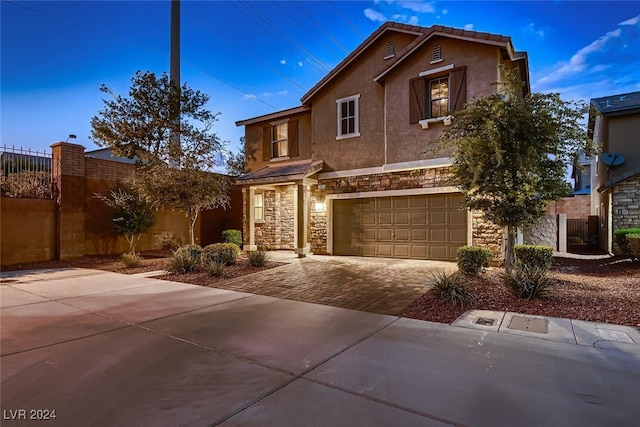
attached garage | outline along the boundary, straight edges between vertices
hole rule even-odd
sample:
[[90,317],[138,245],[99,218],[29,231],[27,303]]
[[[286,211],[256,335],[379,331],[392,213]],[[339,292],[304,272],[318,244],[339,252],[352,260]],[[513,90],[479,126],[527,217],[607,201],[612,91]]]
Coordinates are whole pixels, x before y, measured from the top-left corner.
[[467,212],[460,207],[464,197],[458,193],[450,194],[420,195],[351,199],[338,199],[333,201],[333,253],[337,255],[347,255],[442,260],[455,261],[457,248],[467,244]]

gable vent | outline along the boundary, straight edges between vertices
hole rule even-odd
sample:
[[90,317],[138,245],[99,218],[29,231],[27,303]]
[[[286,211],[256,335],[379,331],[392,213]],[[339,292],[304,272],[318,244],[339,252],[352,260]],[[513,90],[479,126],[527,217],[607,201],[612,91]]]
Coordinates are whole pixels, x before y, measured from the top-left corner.
[[439,61],[442,59],[441,56],[441,49],[439,44],[435,44],[433,48],[432,62],[433,61]]
[[386,45],[386,52],[385,59],[389,58],[394,57],[394,45],[392,41],[388,41]]

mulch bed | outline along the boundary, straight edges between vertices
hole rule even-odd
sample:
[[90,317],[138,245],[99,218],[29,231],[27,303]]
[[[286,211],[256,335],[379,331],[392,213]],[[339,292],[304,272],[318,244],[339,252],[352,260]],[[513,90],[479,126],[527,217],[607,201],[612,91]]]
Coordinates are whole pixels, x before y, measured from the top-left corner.
[[556,281],[546,298],[528,300],[519,298],[503,285],[501,278],[503,270],[499,268],[493,268],[479,277],[467,278],[467,285],[475,297],[475,304],[462,306],[438,298],[434,292],[429,292],[409,306],[402,312],[400,316],[449,324],[467,310],[472,309],[519,312],[518,313],[575,319],[640,327],[640,263],[632,263],[621,258],[610,258],[603,260],[580,260],[556,258],[549,274]]

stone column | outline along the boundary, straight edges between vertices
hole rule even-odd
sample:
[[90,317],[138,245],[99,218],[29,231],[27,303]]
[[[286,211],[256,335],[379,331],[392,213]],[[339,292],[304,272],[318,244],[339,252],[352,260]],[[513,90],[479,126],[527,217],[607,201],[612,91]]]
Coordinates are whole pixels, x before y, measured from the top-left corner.
[[295,221],[294,235],[295,243],[295,253],[301,258],[306,256],[306,254],[310,253],[310,235],[309,231],[310,213],[310,191],[307,184],[298,184],[294,190],[294,203],[296,216]]
[[57,189],[57,238],[56,259],[65,259],[85,255],[85,216],[86,206],[85,199],[86,187],[84,146],[63,142],[59,142],[52,145],[52,161],[53,175]]

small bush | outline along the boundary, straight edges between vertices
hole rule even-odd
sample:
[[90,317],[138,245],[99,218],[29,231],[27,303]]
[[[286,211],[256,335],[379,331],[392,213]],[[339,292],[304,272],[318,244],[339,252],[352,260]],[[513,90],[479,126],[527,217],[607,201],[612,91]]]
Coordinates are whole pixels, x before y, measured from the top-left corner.
[[201,259],[202,249],[197,245],[185,245],[176,250],[169,259],[168,266],[168,270],[173,273],[184,273],[197,271]]
[[240,252],[240,248],[234,243],[216,243],[206,246],[203,250],[203,263],[207,264],[215,260],[221,260],[227,265],[234,265]]
[[204,267],[207,272],[212,276],[216,277],[220,277],[224,274],[224,270],[226,266],[226,264],[223,260],[219,259],[213,259],[204,263]]
[[629,257],[632,261],[636,261],[640,260],[640,258],[634,255],[628,243],[628,236],[633,235],[640,235],[640,228],[631,228],[629,229],[617,229],[614,231],[615,237],[616,242],[625,256]]
[[142,257],[139,255],[135,253],[125,253],[121,255],[121,260],[126,267],[129,268],[138,267],[141,265],[142,261]]
[[516,267],[521,266],[526,266],[533,269],[541,269],[546,273],[550,268],[553,261],[553,250],[550,246],[532,245],[514,245],[514,252],[516,264]]
[[636,261],[640,260],[640,234],[629,234],[625,237],[627,238],[627,243],[630,253],[634,256]]
[[440,298],[451,302],[455,304],[459,303],[462,308],[465,304],[472,305],[475,300],[470,290],[464,284],[463,276],[458,273],[454,273],[448,274],[444,272],[440,272],[436,274],[432,278],[433,289]]
[[161,243],[162,249],[169,252],[174,252],[184,244],[183,239],[179,236],[174,234],[172,235],[163,235]]
[[459,269],[463,274],[470,275],[476,275],[484,269],[490,266],[493,254],[489,249],[481,247],[467,246],[458,247],[457,254],[457,264]]
[[553,280],[547,276],[547,269],[540,265],[534,266],[535,265],[519,264],[510,272],[505,272],[503,276],[503,283],[519,297],[529,299],[542,297],[546,295],[549,289],[553,284]]
[[247,253],[248,259],[250,264],[255,267],[263,267],[269,259],[270,255],[265,249],[259,249],[255,251],[251,251]]
[[240,248],[241,248],[243,243],[242,240],[242,234],[240,230],[232,229],[227,229],[229,230],[224,230],[222,233],[222,242],[225,243],[231,243],[235,244]]

